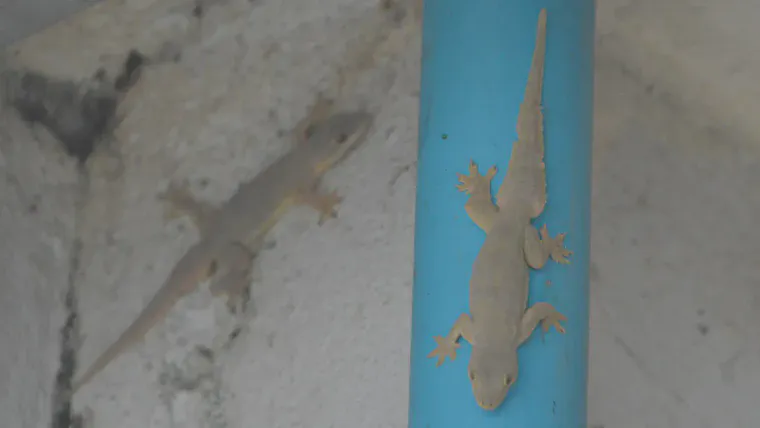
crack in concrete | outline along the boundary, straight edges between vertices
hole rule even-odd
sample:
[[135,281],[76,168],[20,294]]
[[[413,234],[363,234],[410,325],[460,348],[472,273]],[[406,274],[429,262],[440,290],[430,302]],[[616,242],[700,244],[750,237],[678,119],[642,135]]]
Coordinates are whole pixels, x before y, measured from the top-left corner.
[[72,414],[71,395],[71,388],[77,367],[77,353],[81,339],[78,320],[79,316],[77,301],[76,282],[80,270],[83,245],[80,232],[79,221],[84,204],[89,194],[89,176],[83,165],[79,164],[78,172],[77,195],[75,202],[75,236],[71,247],[69,261],[69,271],[64,305],[67,312],[66,320],[60,331],[61,349],[59,370],[56,376],[52,394],[53,412],[50,425],[51,428],[72,428],[83,425],[87,422],[79,415]]

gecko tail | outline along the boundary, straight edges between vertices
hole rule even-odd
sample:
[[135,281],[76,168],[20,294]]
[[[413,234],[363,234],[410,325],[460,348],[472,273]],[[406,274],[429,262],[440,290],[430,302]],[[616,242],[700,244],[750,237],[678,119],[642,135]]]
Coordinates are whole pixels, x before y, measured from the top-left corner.
[[172,286],[173,281],[170,286],[161,288],[156,296],[140,314],[134,322],[121,334],[119,338],[106,349],[72,385],[71,391],[72,395],[84,385],[88,383],[99,373],[122,353],[144,338],[147,333],[159,320],[163,318],[172,306],[178,301],[181,296]]
[[528,197],[530,206],[542,208],[546,200],[546,177],[544,159],[544,138],[542,100],[545,55],[546,47],[546,29],[547,13],[546,9],[542,9],[539,14],[536,32],[536,38],[533,56],[525,90],[524,99],[520,106],[517,121],[517,140],[513,144],[507,175],[497,195],[497,201],[505,201],[509,199]]
[[526,86],[526,98],[523,103],[540,108],[542,97],[544,69],[546,45],[546,31],[547,13],[545,8],[540,11],[537,24],[535,46],[531,66],[531,70],[528,76],[528,82]]
[[117,340],[108,347],[73,384],[71,390],[72,394],[87,383],[123,352],[142,340],[155,324],[162,320],[176,303],[184,296],[194,291],[197,283],[211,275],[212,255],[204,243],[199,243],[190,249],[175,266],[170,274],[168,279],[138,316],[120,336]]
[[543,139],[543,121],[542,100],[544,69],[546,45],[546,30],[547,12],[545,8],[539,12],[534,51],[525,89],[524,99],[519,110],[517,124],[517,132],[518,140],[513,147],[513,157],[520,159],[528,166],[542,162],[544,152]]

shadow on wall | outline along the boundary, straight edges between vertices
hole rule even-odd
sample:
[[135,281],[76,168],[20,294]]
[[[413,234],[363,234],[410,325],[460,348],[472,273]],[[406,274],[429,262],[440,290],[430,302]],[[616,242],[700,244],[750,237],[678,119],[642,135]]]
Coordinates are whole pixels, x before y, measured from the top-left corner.
[[82,82],[76,82],[57,79],[36,71],[8,69],[0,72],[0,78],[3,102],[15,108],[23,120],[30,124],[40,124],[55,136],[63,145],[67,153],[82,163],[86,161],[104,135],[109,134],[115,125],[114,117],[120,100],[137,81],[141,70],[146,61],[145,57],[135,50],[128,53],[120,74],[112,81],[107,78],[105,70],[99,69],[92,78]]

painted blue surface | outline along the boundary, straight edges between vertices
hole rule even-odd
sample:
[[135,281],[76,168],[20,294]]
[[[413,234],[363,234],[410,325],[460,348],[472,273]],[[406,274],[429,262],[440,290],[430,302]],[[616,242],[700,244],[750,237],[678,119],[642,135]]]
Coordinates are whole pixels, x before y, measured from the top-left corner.
[[[586,404],[588,331],[589,241],[595,2],[591,0],[427,0],[424,12],[417,205],[416,209],[415,262],[409,420],[409,428],[586,428]],[[519,350],[520,374],[504,404],[492,413],[477,407],[466,372],[471,347],[463,340],[455,361],[448,360],[440,367],[426,355],[435,348],[434,335],[445,335],[462,312],[469,312],[468,286],[473,262],[485,236],[464,213],[466,195],[456,190],[458,172],[465,173],[471,158],[478,163],[482,174],[494,163],[499,167],[493,189],[503,181],[516,131],[517,112],[523,97],[535,41],[536,21],[540,8],[547,7],[547,51],[544,80],[544,103],[548,202],[544,214],[533,223],[539,226],[546,223],[552,235],[567,231],[566,245],[573,253],[570,266],[550,261],[542,271],[531,271],[530,303],[547,300],[568,317],[565,336],[552,330],[543,337],[539,328]]]

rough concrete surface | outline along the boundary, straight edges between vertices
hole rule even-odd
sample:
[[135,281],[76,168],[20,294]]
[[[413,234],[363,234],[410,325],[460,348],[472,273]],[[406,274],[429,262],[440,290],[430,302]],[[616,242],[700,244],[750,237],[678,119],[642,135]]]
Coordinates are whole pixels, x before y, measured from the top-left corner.
[[75,204],[77,181],[75,164],[63,154],[49,151],[43,144],[56,144],[45,132],[32,132],[5,108],[0,108],[0,194],[2,200],[0,211],[0,312],[3,318],[0,339],[4,345],[0,349],[0,412],[3,416],[0,426],[17,427],[38,427],[49,426],[54,380],[59,370],[61,333],[66,321],[67,312],[63,304],[69,282],[70,251],[74,234]]
[[[252,299],[255,310],[248,328],[222,353],[195,352],[195,345],[211,346],[231,328],[223,307],[202,290],[182,303],[141,344],[123,355],[74,397],[74,410],[92,409],[94,427],[401,427],[406,425],[420,25],[414,6],[383,11],[370,0],[266,1],[108,0],[11,46],[9,61],[68,79],[88,79],[99,66],[113,73],[131,47],[154,58],[119,106],[120,121],[110,140],[88,159],[89,193],[78,205],[76,168],[48,132],[20,121],[7,107],[0,116],[0,226],[2,330],[0,360],[0,413],[9,427],[50,427],[59,362],[72,243],[77,236],[84,242],[74,280],[82,341],[77,363],[87,366],[139,312],[196,234],[186,219],[167,220],[155,196],[172,180],[187,180],[198,196],[217,203],[290,146],[284,133],[304,115],[319,89],[333,95],[345,109],[364,105],[378,116],[366,145],[327,177],[326,184],[346,197],[337,217],[318,228],[313,211],[295,208],[272,231],[272,247],[257,260]],[[610,428],[753,427],[760,418],[760,348],[753,328],[760,323],[760,274],[754,220],[760,213],[760,167],[757,88],[751,84],[760,69],[753,28],[760,6],[737,0],[713,4],[698,1],[611,0],[599,3],[596,70],[589,426]],[[17,12],[5,6],[3,20]]]
[[0,4],[0,46],[4,46],[42,29],[58,20],[75,12],[98,0],[3,0]]

